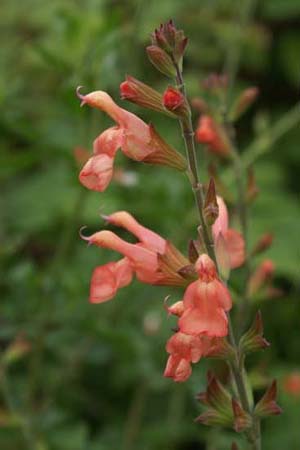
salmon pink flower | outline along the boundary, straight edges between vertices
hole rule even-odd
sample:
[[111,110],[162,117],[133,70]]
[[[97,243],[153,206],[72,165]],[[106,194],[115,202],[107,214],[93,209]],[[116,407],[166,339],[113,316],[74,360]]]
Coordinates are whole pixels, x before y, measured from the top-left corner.
[[80,173],[79,178],[82,184],[87,188],[101,192],[105,190],[109,184],[113,174],[113,165],[116,152],[120,148],[126,156],[136,161],[141,161],[148,163],[164,165],[184,171],[186,168],[186,160],[164,141],[156,132],[153,127],[148,125],[135,115],[123,109],[116,104],[108,94],[102,91],[96,91],[86,95],[81,95],[78,88],[77,93],[83,104],[88,104],[105,112],[118,124],[106,130],[98,136],[94,142],[93,149],[93,156],[87,161]]
[[180,330],[183,333],[196,336],[203,335],[210,337],[222,337],[228,335],[228,322],[226,312],[230,310],[232,306],[232,302],[230,294],[226,286],[222,283],[218,277],[215,265],[208,255],[202,254],[196,262],[195,267],[199,279],[191,283],[187,288],[183,297],[184,311],[178,322]]
[[[225,245],[225,249],[228,255],[229,262],[230,268],[234,269],[240,266],[244,263],[245,259],[245,245],[244,240],[242,236],[238,231],[229,228],[229,221],[227,208],[223,199],[218,196],[217,201],[219,209],[219,213],[218,217],[212,227],[212,231],[217,255],[217,259],[223,260],[222,255],[218,254],[219,244],[218,246],[220,240],[224,240]],[[220,251],[224,251],[223,247]]]
[[203,357],[213,354],[218,346],[218,340],[214,338],[210,338],[206,336],[194,336],[186,334],[182,332],[177,332],[169,339],[166,346],[166,350],[170,355],[168,359],[164,374],[165,377],[173,378],[174,381],[179,382],[184,382],[189,378],[192,372],[191,363],[196,363]]
[[209,150],[213,153],[220,156],[224,157],[228,157],[231,153],[230,146],[227,139],[225,134],[221,128],[217,125],[211,116],[207,115],[202,115],[199,120],[199,122],[195,133],[195,137],[198,142],[205,144],[207,144]]
[[85,238],[89,243],[94,244],[102,248],[108,248],[121,253],[124,257],[121,261],[109,263],[103,266],[97,267],[94,271],[91,282],[90,301],[94,303],[104,302],[111,299],[116,293],[119,288],[129,284],[134,272],[139,280],[145,283],[152,284],[163,285],[186,286],[187,280],[180,276],[178,272],[180,268],[186,265],[188,261],[175,247],[160,236],[154,232],[142,226],[128,212],[122,211],[104,217],[110,224],[124,228],[130,232],[138,239],[137,243],[128,243],[111,231],[105,230],[95,233],[89,237]]

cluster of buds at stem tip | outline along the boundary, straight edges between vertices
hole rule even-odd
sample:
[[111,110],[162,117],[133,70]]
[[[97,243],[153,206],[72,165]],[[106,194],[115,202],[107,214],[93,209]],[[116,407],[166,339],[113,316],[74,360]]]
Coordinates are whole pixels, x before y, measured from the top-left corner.
[[163,96],[157,91],[151,87],[144,83],[131,76],[127,75],[125,81],[120,84],[120,95],[122,100],[127,100],[142,107],[153,110],[158,112],[163,113],[171,117],[176,118],[176,115],[172,113],[172,111],[164,107],[163,102]]
[[176,28],[172,20],[168,22],[162,25],[152,33],[152,45],[147,47],[147,53],[150,60],[155,67],[161,72],[169,77],[173,78],[176,74],[175,64],[181,67],[182,59],[188,40],[184,35],[183,31]]

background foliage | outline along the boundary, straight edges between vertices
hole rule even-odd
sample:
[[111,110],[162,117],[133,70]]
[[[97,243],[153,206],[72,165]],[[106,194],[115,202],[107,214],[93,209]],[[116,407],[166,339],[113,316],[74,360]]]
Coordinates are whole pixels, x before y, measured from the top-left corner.
[[[114,301],[101,306],[90,305],[87,300],[91,270],[97,265],[116,256],[87,246],[78,237],[78,228],[85,224],[93,231],[104,226],[99,214],[126,208],[143,223],[173,241],[184,251],[187,240],[195,234],[196,215],[188,184],[184,178],[166,169],[139,165],[120,156],[117,162],[133,183],[128,185],[116,180],[105,194],[87,192],[77,181],[78,168],[73,153],[75,147],[91,148],[92,139],[110,123],[103,113],[86,108],[81,109],[74,92],[77,85],[86,86],[86,92],[99,88],[106,90],[118,100],[118,87],[127,72],[162,91],[168,83],[153,70],[144,53],[151,31],[160,23],[172,17],[190,38],[185,65],[189,96],[201,94],[201,81],[209,72],[222,70],[226,57],[239,48],[240,56],[236,91],[255,83],[261,90],[259,101],[239,124],[239,143],[243,149],[261,132],[268,142],[276,133],[270,126],[299,101],[300,5],[299,0],[260,0],[256,5],[252,22],[240,30],[237,24],[239,2],[232,0],[166,0],[159,2],[152,0],[54,0],[50,2],[3,0],[1,4],[0,94],[1,166],[1,278],[0,341],[2,351],[0,417],[0,449],[11,450],[201,450],[230,450],[231,432],[216,432],[192,422],[201,411],[193,396],[205,385],[206,362],[195,368],[190,382],[179,386],[162,377],[166,357],[164,346],[172,325],[162,306],[162,300],[171,290],[136,283],[120,292]],[[283,416],[269,420],[265,426],[264,450],[298,450],[300,445],[299,424],[300,398],[287,393],[283,386],[287,374],[300,368],[299,313],[300,211],[299,207],[300,131],[287,120],[287,132],[258,160],[256,173],[260,194],[253,208],[250,232],[252,243],[265,230],[274,233],[274,244],[267,254],[277,266],[276,286],[284,290],[284,297],[260,304],[265,320],[266,336],[272,343],[271,349],[253,359],[252,379],[258,392],[271,377],[279,377],[280,403],[284,410]],[[147,111],[138,112],[145,120],[154,122],[162,134],[178,148],[183,149],[179,131],[171,119],[158,117]],[[204,172],[203,156],[199,148],[200,169]],[[230,185],[232,177],[227,170],[223,177]],[[173,290],[172,297],[179,300],[180,293]],[[129,110],[138,111],[133,105],[125,105]]]

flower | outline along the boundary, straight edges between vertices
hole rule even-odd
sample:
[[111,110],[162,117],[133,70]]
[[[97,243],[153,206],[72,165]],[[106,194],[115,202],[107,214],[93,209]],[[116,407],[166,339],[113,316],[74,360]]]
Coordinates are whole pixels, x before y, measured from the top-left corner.
[[216,339],[212,339],[205,336],[191,336],[180,331],[171,336],[166,345],[166,350],[170,355],[168,359],[164,373],[164,376],[172,378],[176,382],[184,382],[189,378],[192,372],[191,363],[196,363],[203,357],[213,354],[218,345],[218,341]]
[[183,297],[184,311],[180,318],[178,323],[180,331],[186,334],[197,336],[202,335],[210,337],[225,337],[228,333],[228,321],[226,311],[230,310],[232,306],[232,302],[230,294],[226,286],[222,283],[218,277],[215,265],[208,255],[202,254],[196,262],[195,267],[199,279],[191,283],[187,288]]
[[[228,257],[230,268],[234,269],[240,266],[244,263],[245,259],[245,245],[244,240],[241,234],[237,231],[233,229],[229,228],[229,221],[227,208],[225,203],[223,199],[218,196],[217,201],[219,209],[219,213],[218,217],[212,227],[212,232],[216,249],[217,259],[224,259],[221,254],[225,249],[226,252]],[[220,241],[224,241],[224,246],[219,245]]]
[[187,280],[179,275],[178,271],[188,263],[187,259],[170,243],[154,232],[139,224],[132,215],[124,211],[121,211],[104,217],[108,223],[124,228],[130,232],[138,239],[137,243],[129,243],[125,241],[112,232],[107,230],[103,230],[95,233],[89,237],[84,237],[89,243],[94,244],[102,248],[108,248],[116,251],[122,254],[124,258],[117,262],[112,262],[96,268],[93,273],[91,281],[90,296],[91,303],[100,303],[112,299],[115,295],[118,289],[129,284],[134,273],[139,280],[145,283],[163,285],[186,286]]
[[113,174],[113,166],[115,155],[120,147],[125,155],[134,160],[148,163],[164,165],[181,170],[186,170],[186,160],[164,141],[156,132],[152,126],[148,125],[135,115],[119,107],[108,94],[102,91],[96,91],[86,95],[81,95],[78,88],[77,93],[83,104],[88,104],[106,112],[118,125],[106,130],[95,139],[93,146],[93,155],[86,163],[80,173],[79,178],[81,183],[86,187],[90,189],[102,192],[106,189],[110,182]]
[[220,156],[224,157],[228,157],[231,153],[230,146],[227,139],[225,134],[221,128],[215,122],[211,116],[207,115],[202,115],[199,120],[197,128],[195,134],[195,139],[199,142],[208,145],[208,149],[213,153]]

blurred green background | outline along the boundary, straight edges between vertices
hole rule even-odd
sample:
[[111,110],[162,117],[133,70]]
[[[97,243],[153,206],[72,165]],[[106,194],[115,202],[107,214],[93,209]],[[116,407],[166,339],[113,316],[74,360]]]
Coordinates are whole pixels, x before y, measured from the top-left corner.
[[[185,61],[185,78],[190,97],[201,95],[201,81],[212,71],[221,71],[227,59],[239,53],[235,91],[256,84],[262,93],[255,105],[238,124],[238,138],[241,148],[246,148],[255,138],[254,151],[266,150],[256,165],[256,176],[260,194],[252,208],[250,231],[251,244],[265,231],[274,233],[274,244],[267,254],[276,264],[275,286],[285,291],[281,298],[263,301],[260,306],[265,318],[265,335],[273,343],[269,350],[250,359],[251,376],[259,395],[266,382],[275,377],[279,379],[279,402],[285,411],[282,417],[269,419],[264,426],[264,450],[300,450],[300,396],[286,392],[284,381],[289,374],[300,369],[300,339],[299,274],[300,252],[299,223],[300,131],[295,108],[299,100],[300,64],[300,0],[263,0],[253,3],[253,15],[242,29],[238,26],[240,10],[247,2],[232,0],[125,0],[54,0],[46,2],[39,0],[2,0],[0,8],[1,39],[0,91],[1,113],[0,119],[1,237],[1,283],[0,334],[1,344],[0,449],[7,450],[229,450],[233,437],[230,431],[214,430],[192,423],[201,410],[194,397],[205,385],[205,371],[210,364],[205,361],[196,366],[188,383],[177,385],[162,376],[167,356],[164,347],[173,323],[167,319],[162,303],[165,296],[171,293],[174,300],[181,298],[179,291],[134,283],[120,292],[114,301],[98,306],[88,304],[89,279],[94,267],[117,256],[86,245],[78,236],[79,226],[88,225],[89,230],[99,230],[104,224],[99,214],[125,209],[131,212],[144,224],[171,240],[184,251],[189,238],[194,237],[197,218],[189,185],[184,177],[167,169],[137,164],[120,155],[117,159],[120,175],[104,194],[87,191],[76,181],[79,169],[74,157],[74,147],[91,149],[93,139],[111,123],[105,115],[88,107],[81,109],[74,89],[79,85],[85,86],[85,92],[100,89],[106,90],[119,102],[118,87],[127,72],[162,91],[169,84],[149,63],[144,52],[151,30],[171,17],[190,39]],[[144,120],[153,122],[166,139],[179,149],[183,148],[178,127],[172,120],[124,103],[125,108],[138,113]],[[234,190],[230,171],[224,170],[224,180]],[[200,169],[204,172],[206,166],[199,148]]]

